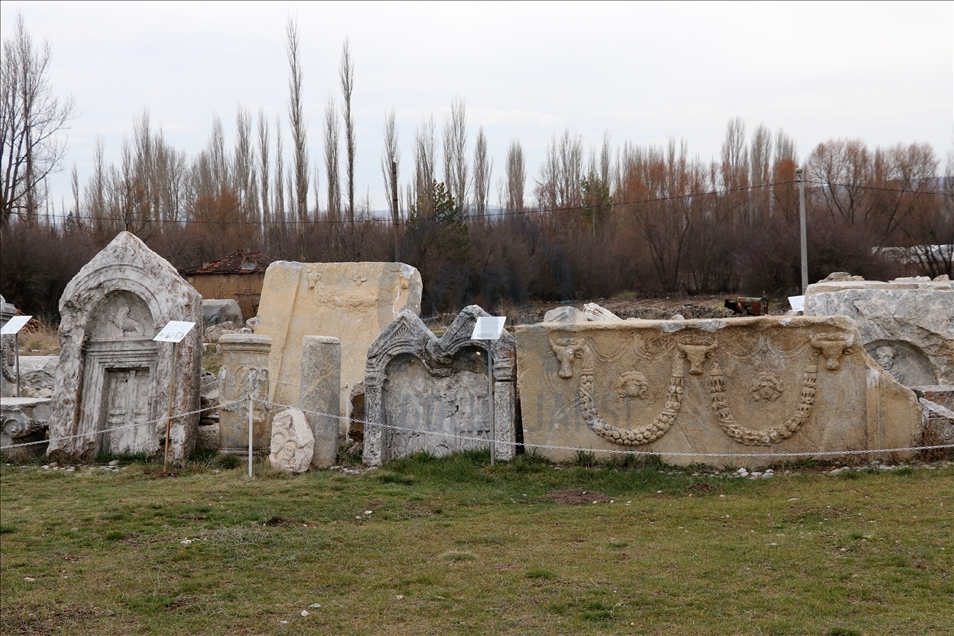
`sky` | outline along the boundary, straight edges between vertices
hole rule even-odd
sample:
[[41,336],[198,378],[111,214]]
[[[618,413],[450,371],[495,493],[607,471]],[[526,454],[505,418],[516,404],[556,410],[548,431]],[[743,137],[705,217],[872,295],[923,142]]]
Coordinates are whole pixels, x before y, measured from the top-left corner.
[[402,153],[400,183],[411,179],[414,132],[431,114],[440,128],[455,96],[465,99],[471,154],[479,125],[484,127],[493,161],[492,202],[496,202],[508,144],[518,138],[526,152],[529,193],[551,139],[567,130],[595,148],[608,130],[613,144],[662,145],[672,138],[686,141],[691,154],[706,162],[718,157],[728,120],[743,117],[749,133],[760,123],[794,137],[802,160],[818,143],[831,139],[861,139],[871,147],[917,142],[931,144],[942,163],[954,147],[954,3],[582,3],[293,3],[163,3],[21,2],[0,2],[0,36],[8,40],[18,11],[35,42],[48,41],[53,51],[50,78],[55,94],[74,98],[78,116],[72,123],[63,170],[52,182],[54,205],[71,201],[68,172],[76,164],[82,186],[89,179],[97,136],[105,143],[107,162],[119,163],[122,141],[145,110],[172,145],[194,157],[207,143],[214,115],[222,119],[228,145],[233,144],[237,106],[281,118],[287,156],[289,151],[287,21],[296,21],[301,41],[304,104],[311,169],[323,172],[322,123],[329,94],[340,102],[339,67],[343,42],[349,39],[354,65],[353,108],[357,139],[355,191],[376,210],[388,207],[380,168],[385,112],[395,108]]

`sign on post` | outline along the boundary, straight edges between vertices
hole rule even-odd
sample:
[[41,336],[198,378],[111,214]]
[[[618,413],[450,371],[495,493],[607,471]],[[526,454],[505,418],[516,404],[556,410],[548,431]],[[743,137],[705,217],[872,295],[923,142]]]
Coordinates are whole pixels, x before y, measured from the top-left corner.
[[797,311],[804,311],[805,307],[805,295],[796,296],[788,297],[790,304],[792,310]]
[[169,342],[176,343],[181,342],[188,333],[197,323],[182,321],[170,321],[152,340],[159,342]]
[[491,438],[490,451],[491,467],[495,462],[495,446],[496,442],[494,414],[495,406],[494,401],[492,355],[492,342],[499,339],[504,329],[506,317],[483,316],[477,318],[471,339],[487,341],[488,378],[489,382],[489,396],[490,426]]
[[5,323],[0,331],[0,335],[17,335],[20,330],[28,323],[32,316],[14,316]]

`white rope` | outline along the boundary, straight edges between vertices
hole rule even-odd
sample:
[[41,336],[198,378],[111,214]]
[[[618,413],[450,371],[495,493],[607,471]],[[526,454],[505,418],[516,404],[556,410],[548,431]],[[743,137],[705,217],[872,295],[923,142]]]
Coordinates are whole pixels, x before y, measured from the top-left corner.
[[[107,429],[98,430],[90,433],[70,435],[30,442],[0,446],[0,450],[16,448],[48,443],[54,439],[58,441],[90,437],[94,435],[154,424],[165,422],[168,418],[165,416],[152,420],[141,422],[136,422]],[[219,408],[231,406],[247,402],[247,398],[214,406],[173,415],[171,419],[175,419],[201,413],[207,411],[216,410]]]
[[[521,443],[497,439],[496,444],[537,449],[572,451],[576,452],[644,456],[691,457],[738,457],[742,458],[757,457],[775,457],[784,458],[857,455],[945,449],[954,448],[954,443],[950,444],[881,449],[832,451],[781,452],[771,453],[710,453],[624,450],[587,448],[529,443],[525,442]],[[462,436],[441,431],[432,431],[379,423],[311,410],[255,398],[255,401],[271,407],[294,408],[314,415],[358,422],[365,426],[375,427],[397,431],[454,438],[456,440],[478,442],[489,444],[490,440],[485,438]]]

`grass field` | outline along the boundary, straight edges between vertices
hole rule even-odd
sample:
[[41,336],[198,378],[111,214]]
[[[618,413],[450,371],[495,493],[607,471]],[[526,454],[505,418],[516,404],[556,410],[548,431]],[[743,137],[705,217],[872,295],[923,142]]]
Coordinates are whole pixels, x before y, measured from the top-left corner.
[[[336,470],[291,477],[258,467],[255,479],[247,479],[243,466],[215,458],[198,459],[174,475],[164,475],[160,464],[130,461],[116,471],[82,467],[72,471],[14,466],[0,466],[0,628],[2,634],[813,634],[825,635],[954,634],[954,470],[952,464],[826,474],[808,465],[780,468],[772,479],[739,479],[707,469],[670,469],[653,463],[610,466],[554,466],[530,456],[489,468],[487,455],[469,454],[442,459],[416,457],[360,474]],[[546,494],[571,489],[596,504],[568,505],[549,501]]]

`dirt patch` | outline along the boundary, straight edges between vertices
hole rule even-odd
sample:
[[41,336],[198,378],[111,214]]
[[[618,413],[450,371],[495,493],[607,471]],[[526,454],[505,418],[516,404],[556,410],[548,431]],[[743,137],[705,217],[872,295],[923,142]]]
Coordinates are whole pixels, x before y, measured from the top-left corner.
[[572,505],[588,504],[609,502],[610,498],[600,492],[580,489],[571,489],[567,490],[553,491],[544,495],[543,499],[549,501],[559,504]]
[[718,490],[717,487],[711,484],[703,482],[698,482],[691,485],[686,490],[693,494],[707,494],[712,493]]

